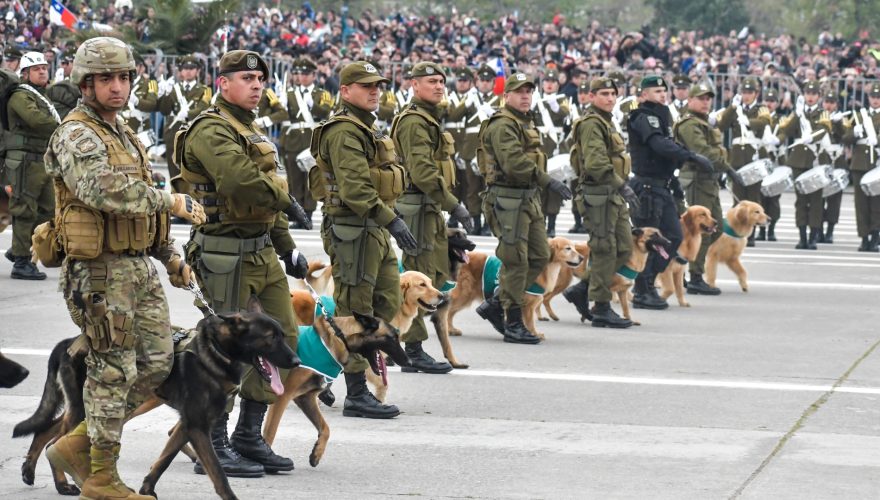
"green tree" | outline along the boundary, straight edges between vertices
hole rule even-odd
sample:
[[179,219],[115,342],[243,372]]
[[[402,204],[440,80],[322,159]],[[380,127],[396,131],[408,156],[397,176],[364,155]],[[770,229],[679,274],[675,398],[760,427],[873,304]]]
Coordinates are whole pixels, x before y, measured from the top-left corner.
[[654,15],[653,24],[657,26],[663,26],[673,29],[700,30],[712,34],[726,34],[732,30],[738,30],[750,23],[750,17],[744,0],[704,0],[700,1],[686,0],[646,0],[646,4],[654,8]]
[[183,54],[204,51],[213,35],[224,24],[224,14],[228,12],[229,19],[233,20],[239,17],[240,0],[218,0],[208,3],[195,4],[188,0],[148,0],[139,7],[145,13],[151,8],[155,14],[150,24],[150,41],[146,44],[144,48],[158,48],[169,54]]

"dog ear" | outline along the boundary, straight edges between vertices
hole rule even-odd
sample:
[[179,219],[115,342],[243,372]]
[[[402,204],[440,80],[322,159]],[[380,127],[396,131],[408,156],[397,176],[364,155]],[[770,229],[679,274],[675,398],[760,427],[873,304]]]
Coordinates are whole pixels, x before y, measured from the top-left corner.
[[631,232],[632,236],[636,238],[641,236],[644,234],[644,230],[640,227],[633,227]]
[[259,300],[256,295],[251,295],[247,302],[246,311],[253,313],[263,313],[263,309]]
[[747,206],[742,203],[736,207],[736,212],[735,217],[738,222],[742,225],[748,225],[748,215],[749,211]]
[[359,313],[357,311],[353,311],[353,315],[357,321],[361,324],[368,333],[376,331],[379,327],[379,320],[372,316]]

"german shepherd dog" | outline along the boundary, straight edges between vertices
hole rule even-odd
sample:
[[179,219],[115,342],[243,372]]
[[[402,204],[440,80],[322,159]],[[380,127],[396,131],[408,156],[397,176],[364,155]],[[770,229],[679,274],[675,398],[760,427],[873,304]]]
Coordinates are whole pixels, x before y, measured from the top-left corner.
[[13,388],[25,379],[29,375],[29,371],[19,364],[6,357],[0,351],[0,388]]

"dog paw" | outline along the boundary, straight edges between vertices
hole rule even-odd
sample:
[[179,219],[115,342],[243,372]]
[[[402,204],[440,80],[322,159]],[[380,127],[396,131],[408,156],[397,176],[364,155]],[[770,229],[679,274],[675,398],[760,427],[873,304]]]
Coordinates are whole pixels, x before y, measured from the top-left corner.
[[75,496],[80,494],[80,489],[76,486],[72,484],[64,483],[59,484],[55,484],[57,492],[61,495],[68,496]]
[[748,291],[748,287],[743,287],[742,290],[745,293],[749,292]]
[[450,329],[447,333],[451,336],[460,336],[462,335],[462,331],[461,330],[456,328],[457,329]]
[[152,496],[158,498],[158,495],[156,495],[154,487],[143,484],[139,491],[140,496],[141,495]]
[[549,321],[549,319],[545,317],[538,317],[538,321],[545,321],[543,322]]
[[632,324],[635,326],[641,326],[641,323],[637,321],[633,321]]
[[456,362],[450,362],[451,366],[456,369],[465,369],[469,368],[469,365],[464,363]]
[[681,302],[680,305],[682,307],[691,307],[691,304],[687,302]]
[[320,460],[321,457],[317,456],[315,453],[311,453],[309,459],[309,463],[311,467],[315,467],[319,464]]
[[33,468],[28,466],[27,462],[22,465],[21,469],[22,481],[27,485],[32,486],[34,483],[35,473]]
[[553,321],[559,321],[559,317],[555,315],[550,315],[550,317],[552,320]]
[[545,341],[545,335],[542,333],[536,333],[535,336],[539,339],[543,341],[544,339]]

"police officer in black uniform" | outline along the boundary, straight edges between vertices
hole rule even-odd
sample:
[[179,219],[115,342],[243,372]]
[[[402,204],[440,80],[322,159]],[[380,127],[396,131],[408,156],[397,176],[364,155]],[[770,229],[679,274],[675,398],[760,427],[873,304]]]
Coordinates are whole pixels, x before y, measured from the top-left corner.
[[[675,143],[672,137],[672,119],[667,103],[668,86],[661,76],[651,75],[641,79],[640,105],[630,113],[627,126],[634,177],[630,181],[630,186],[639,198],[639,209],[631,214],[634,227],[657,227],[672,244],[669,254],[675,256],[682,239],[678,208],[672,193],[681,194],[681,188],[673,172],[685,161],[692,161],[708,172],[713,172],[712,163],[708,158],[690,151]],[[635,308],[664,310],[669,306],[658,294],[654,286],[656,275],[664,271],[669,261],[657,253],[651,252],[644,270],[635,280],[633,304]]]

